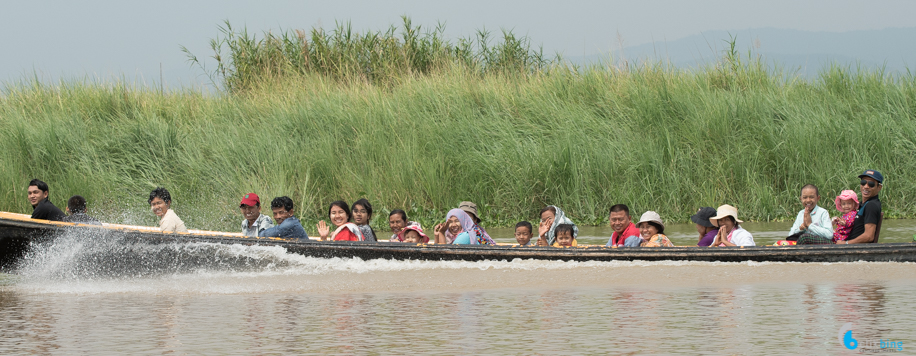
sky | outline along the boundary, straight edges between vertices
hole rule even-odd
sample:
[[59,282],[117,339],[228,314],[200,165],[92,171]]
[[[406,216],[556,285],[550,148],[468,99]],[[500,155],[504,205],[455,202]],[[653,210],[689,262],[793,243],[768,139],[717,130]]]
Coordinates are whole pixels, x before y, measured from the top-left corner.
[[227,20],[235,26],[256,33],[289,29],[331,28],[338,22],[350,22],[355,30],[381,30],[401,23],[401,16],[409,16],[413,22],[431,28],[443,22],[450,38],[467,37],[482,29],[497,31],[504,29],[529,37],[535,46],[542,46],[546,54],[560,53],[569,58],[611,52],[625,47],[670,41],[712,30],[735,31],[756,28],[769,28],[837,32],[916,26],[916,1],[780,1],[564,1],[548,0],[376,1],[246,1],[234,0],[212,1],[39,1],[0,1],[0,82],[9,83],[36,77],[45,82],[63,79],[126,80],[148,85],[158,85],[160,74],[168,87],[206,85],[208,81],[201,69],[190,66],[179,46],[184,46],[200,58],[210,57],[209,41],[220,33],[217,26]]

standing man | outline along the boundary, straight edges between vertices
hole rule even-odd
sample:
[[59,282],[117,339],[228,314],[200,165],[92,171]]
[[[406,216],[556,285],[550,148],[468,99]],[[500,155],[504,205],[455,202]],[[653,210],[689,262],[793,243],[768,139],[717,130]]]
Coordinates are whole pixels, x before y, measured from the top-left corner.
[[49,188],[46,183],[38,179],[32,179],[27,187],[28,199],[33,207],[33,213],[31,216],[32,219],[41,219],[55,221],[61,221],[65,216],[63,212],[49,201]]
[[[614,231],[606,246],[611,247],[620,247],[629,246],[634,244],[638,248],[640,237],[640,231],[632,222],[629,212],[628,206],[624,204],[618,204],[611,207],[609,217],[610,224]],[[627,245],[626,243],[629,238],[631,244]]]
[[243,235],[251,237],[258,237],[259,233],[274,226],[273,220],[269,217],[261,213],[259,196],[254,193],[247,193],[240,202],[240,209],[244,219],[241,224]]
[[[863,202],[860,206],[855,218],[848,238],[841,243],[845,244],[866,243],[876,243],[877,225],[882,220],[882,205],[878,197],[883,185],[883,175],[879,172],[875,170],[867,170],[859,175],[860,181],[860,188]],[[841,240],[836,243],[840,244]]]
[[159,225],[161,231],[166,232],[188,232],[188,231],[184,223],[170,208],[171,202],[170,194],[165,188],[159,187],[150,193],[148,202],[153,213],[160,218]]

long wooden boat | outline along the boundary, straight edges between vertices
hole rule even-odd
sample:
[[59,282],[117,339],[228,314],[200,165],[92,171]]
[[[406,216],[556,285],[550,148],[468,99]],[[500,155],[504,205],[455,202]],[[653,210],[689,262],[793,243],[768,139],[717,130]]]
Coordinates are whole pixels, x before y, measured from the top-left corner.
[[102,226],[47,221],[30,219],[28,215],[0,212],[0,262],[4,269],[14,268],[17,262],[29,249],[38,244],[51,242],[61,234],[75,229],[82,233],[115,235],[122,238],[125,243],[149,243],[156,244],[198,242],[225,244],[276,246],[284,248],[289,252],[306,256],[329,258],[336,257],[358,257],[364,259],[433,260],[463,260],[467,261],[529,259],[584,261],[640,260],[645,261],[709,261],[732,262],[756,261],[795,262],[852,262],[857,261],[916,262],[916,243],[893,243],[841,245],[728,247],[716,248],[694,247],[646,248],[614,248],[603,246],[583,246],[567,248],[541,247],[521,247],[517,245],[480,246],[369,242],[302,241],[277,238],[253,238],[234,233],[194,230],[187,233],[163,233],[152,227],[106,224]]

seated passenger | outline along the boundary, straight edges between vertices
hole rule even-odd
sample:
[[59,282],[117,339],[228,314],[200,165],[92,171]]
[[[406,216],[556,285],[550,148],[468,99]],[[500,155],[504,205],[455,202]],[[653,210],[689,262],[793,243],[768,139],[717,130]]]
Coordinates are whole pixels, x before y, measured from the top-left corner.
[[403,235],[402,240],[408,243],[429,243],[429,237],[423,233],[422,228],[415,226],[410,226],[404,228],[401,233]]
[[555,229],[556,239],[555,237],[556,242],[551,246],[556,247],[569,247],[576,246],[576,237],[575,226],[571,224],[559,224]]
[[495,245],[495,243],[486,232],[471,217],[465,210],[459,208],[450,210],[447,215],[447,219],[446,223],[437,224],[434,229],[436,235],[437,243],[466,244],[470,244],[475,245],[480,244]]
[[161,231],[166,232],[188,232],[188,231],[183,221],[170,208],[171,202],[170,193],[164,188],[158,187],[150,193],[148,203],[150,204],[151,210],[156,216],[160,218],[159,225]]
[[639,247],[674,247],[674,246],[664,233],[664,225],[659,214],[653,211],[648,211],[642,215],[638,224],[641,234]]
[[68,216],[64,217],[61,221],[66,222],[87,224],[98,225],[102,225],[100,221],[86,214],[87,208],[87,202],[81,195],[73,195],[68,201],[68,205],[66,209]]
[[695,224],[700,237],[697,246],[704,247],[709,247],[715,239],[719,229],[709,221],[710,218],[716,215],[716,210],[711,207],[702,207],[690,218]]
[[828,210],[817,206],[820,198],[818,188],[812,184],[808,184],[802,187],[800,200],[804,208],[798,214],[789,234],[797,236],[797,244],[801,245],[806,244],[833,244],[833,230]]
[[517,243],[521,246],[532,246],[536,245],[536,241],[532,241],[532,225],[527,221],[521,221],[515,225],[515,236]]
[[364,241],[377,241],[374,231],[369,224],[370,224],[373,212],[372,206],[367,199],[363,198],[358,200],[352,205],[351,210],[354,224],[359,228]]
[[323,220],[318,223],[317,228],[322,241],[330,240],[337,241],[365,241],[358,227],[350,221],[352,217],[348,204],[343,201],[333,201],[329,207],[329,218],[335,229],[332,233],[329,227]]
[[271,208],[273,216],[277,223],[277,225],[260,232],[258,237],[269,237],[292,238],[298,239],[301,241],[309,241],[308,236],[301,223],[294,215],[294,204],[291,198],[285,196],[275,198],[271,203]]
[[611,226],[614,231],[606,246],[611,247],[624,247],[626,240],[634,237],[638,239],[640,235],[640,230],[632,223],[627,205],[623,204],[617,204],[610,208],[609,220]]
[[835,228],[833,239],[834,243],[845,241],[848,237],[855,219],[859,204],[857,194],[851,190],[843,190],[840,195],[835,198],[835,205],[837,209],[841,214],[833,219],[832,223]]
[[275,226],[273,220],[269,217],[261,213],[260,201],[258,195],[254,193],[250,193],[243,196],[239,206],[244,219],[241,223],[242,234],[251,237],[258,237],[261,232]]
[[422,228],[420,224],[414,221],[409,221],[406,214],[407,213],[400,209],[395,209],[390,212],[388,220],[389,220],[389,227],[392,234],[389,241],[394,242],[402,242],[400,233],[405,227],[410,226],[416,226]]
[[716,216],[710,218],[710,222],[720,228],[716,238],[711,246],[716,246],[720,247],[727,246],[756,246],[751,234],[739,225],[742,221],[737,219],[737,209],[729,205],[723,205],[718,207]]
[[882,209],[882,204],[879,197],[883,184],[883,175],[879,172],[875,170],[867,170],[858,176],[860,179],[860,191],[862,195],[862,202],[858,210],[849,233],[849,237],[842,244],[871,243],[876,243],[878,239],[878,225],[883,218]]
[[562,209],[552,205],[550,205],[541,210],[540,214],[539,235],[539,241],[544,240],[543,242],[538,242],[539,246],[554,245],[555,243],[555,230],[558,225],[565,224],[572,225],[574,230],[574,236],[577,236],[578,229],[575,224],[570,219],[566,217]]
[[38,179],[32,179],[27,187],[27,197],[33,209],[31,217],[33,219],[40,219],[54,221],[61,221],[65,216],[63,212],[52,203],[49,201],[49,188],[46,183]]

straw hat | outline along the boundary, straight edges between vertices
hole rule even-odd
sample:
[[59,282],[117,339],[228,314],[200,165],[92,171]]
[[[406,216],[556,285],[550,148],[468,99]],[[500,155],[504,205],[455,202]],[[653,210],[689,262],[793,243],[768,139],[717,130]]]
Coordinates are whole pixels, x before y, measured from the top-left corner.
[[744,223],[736,217],[738,216],[737,208],[727,204],[721,206],[716,209],[716,216],[709,218],[710,223],[711,223],[718,228],[718,220],[725,217],[730,216],[738,223]]
[[646,211],[641,217],[636,226],[644,222],[652,222],[660,225],[662,230],[664,229],[664,224],[659,214],[653,211]]

